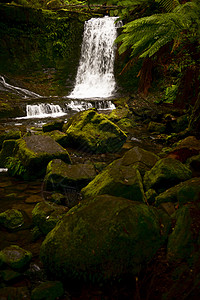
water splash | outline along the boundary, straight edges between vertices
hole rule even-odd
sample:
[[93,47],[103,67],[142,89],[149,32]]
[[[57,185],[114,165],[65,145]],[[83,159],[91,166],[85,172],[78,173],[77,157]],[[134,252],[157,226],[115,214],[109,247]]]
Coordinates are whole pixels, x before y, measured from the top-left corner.
[[67,98],[80,98],[84,99],[91,98],[107,98],[113,95],[116,87],[116,84],[114,76],[114,68],[115,50],[114,41],[117,36],[117,28],[122,27],[122,22],[118,21],[116,24],[117,17],[110,17],[106,16],[103,18],[93,18],[85,22],[84,33],[81,52],[81,57],[77,73],[74,90],[72,92]]
[[0,76],[0,87],[4,90],[16,93],[25,98],[31,97],[34,98],[38,98],[42,97],[40,95],[30,91],[26,89],[25,89],[15,86],[8,84],[3,76]]

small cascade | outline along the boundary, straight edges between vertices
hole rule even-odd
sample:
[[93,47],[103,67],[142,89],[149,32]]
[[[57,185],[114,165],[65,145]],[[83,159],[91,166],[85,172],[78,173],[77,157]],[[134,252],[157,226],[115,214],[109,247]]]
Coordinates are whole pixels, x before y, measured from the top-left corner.
[[77,111],[81,111],[86,110],[91,108],[95,108],[98,110],[111,110],[115,109],[115,105],[110,101],[103,100],[95,101],[87,101],[75,100],[71,100],[71,101],[65,104],[67,110]]
[[106,16],[103,18],[93,18],[85,22],[84,33],[81,52],[81,57],[77,73],[75,85],[74,89],[68,98],[80,99],[95,98],[107,98],[113,95],[116,87],[116,84],[114,76],[114,69],[115,49],[114,42],[117,36],[117,29],[123,25],[121,21],[116,22],[117,17],[110,17]]
[[4,77],[2,76],[0,76],[0,90],[12,92],[18,94],[23,97],[26,98],[38,98],[42,97],[40,95],[30,91],[26,89],[21,88],[16,86],[11,85],[6,82]]
[[48,104],[41,103],[43,104],[31,105],[27,105],[26,110],[27,114],[27,118],[40,118],[53,117],[58,117],[62,116],[66,114],[59,105],[51,104],[46,103]]

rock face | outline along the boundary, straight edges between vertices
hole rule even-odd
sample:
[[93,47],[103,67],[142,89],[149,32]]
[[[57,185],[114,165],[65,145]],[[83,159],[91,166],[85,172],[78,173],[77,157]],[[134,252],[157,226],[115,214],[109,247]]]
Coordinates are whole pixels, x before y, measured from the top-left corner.
[[116,125],[110,121],[103,115],[97,113],[94,109],[90,109],[90,110],[79,113],[72,117],[66,125],[65,128],[67,136],[66,143],[68,146],[78,148],[84,151],[89,152],[96,153],[117,152],[121,148],[124,143],[126,139],[126,134]]
[[30,261],[32,257],[32,256],[31,252],[28,251],[23,249],[18,246],[14,245],[12,245],[10,246],[5,248],[1,251],[0,252],[0,261],[15,270],[22,270]]
[[[169,220],[166,214],[161,216],[159,211],[144,204],[128,200],[123,198],[106,195],[102,195],[92,201],[84,202],[78,206],[74,207],[57,225],[47,236],[41,247],[41,258],[44,264],[45,268],[57,278],[83,278],[93,280],[103,280],[121,277],[126,273],[137,274],[143,264],[151,259],[165,239],[169,228]],[[161,234],[160,223],[164,227]]]
[[121,197],[136,201],[143,202],[145,201],[142,180],[140,173],[137,169],[132,166],[124,166],[121,159],[116,160],[112,163],[106,168],[98,175],[81,191],[83,195],[84,199],[87,199],[98,195],[107,194],[118,197]]
[[56,159],[50,162],[47,167],[46,175],[44,181],[45,187],[47,190],[62,191],[65,189],[72,187],[72,188],[76,188],[80,189],[85,186],[96,176],[96,172],[94,166],[91,164],[80,164],[72,165],[64,163],[62,160]]
[[144,185],[146,189],[147,190],[152,188],[156,190],[157,191],[161,192],[174,185],[179,183],[179,182],[187,180],[191,178],[192,174],[191,170],[184,165],[179,161],[175,159],[169,158],[165,158],[158,161],[151,170],[146,172],[144,178]]
[[16,149],[15,152],[16,152],[15,157],[20,161],[22,166],[24,167],[25,171],[28,175],[32,175],[36,177],[40,177],[45,174],[47,164],[54,158],[59,158],[68,163],[71,163],[69,155],[67,151],[57,143],[49,136],[35,135],[31,135],[33,136],[28,136],[21,139],[17,141]]

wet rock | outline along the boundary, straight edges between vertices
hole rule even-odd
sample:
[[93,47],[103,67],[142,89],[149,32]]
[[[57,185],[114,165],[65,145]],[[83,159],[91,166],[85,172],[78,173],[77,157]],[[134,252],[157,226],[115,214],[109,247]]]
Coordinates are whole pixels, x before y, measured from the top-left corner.
[[16,272],[12,270],[3,270],[1,271],[0,272],[0,278],[5,282],[10,282],[15,280],[16,279],[17,279],[22,276],[22,274],[18,272]]
[[96,153],[117,152],[121,148],[124,143],[126,139],[126,134],[116,125],[110,121],[102,114],[97,113],[94,109],[90,109],[90,110],[79,113],[72,117],[65,126],[65,130],[67,135],[67,144],[69,147],[73,147],[81,149],[82,151]]
[[121,159],[116,160],[112,163],[106,168],[98,175],[85,187],[81,191],[83,195],[84,199],[87,199],[98,195],[107,194],[118,197],[123,197],[132,200],[141,202],[145,201],[142,179],[140,173],[137,169],[130,165],[124,166]]
[[146,172],[144,178],[144,185],[146,189],[147,190],[151,188],[155,189],[157,192],[161,192],[179,183],[179,182],[187,180],[191,178],[192,174],[191,170],[179,161],[175,159],[169,158],[165,158],[158,161],[151,170]]
[[200,155],[196,155],[194,156],[193,156],[188,159],[187,158],[186,164],[192,171],[196,176],[200,176]]
[[27,287],[5,287],[0,289],[0,299],[5,300],[31,300],[30,295]]
[[189,136],[182,140],[181,140],[173,145],[173,150],[168,153],[168,156],[171,157],[175,158],[179,160],[184,163],[188,159],[193,156],[198,155],[200,152],[200,141],[196,139],[197,138],[193,136]]
[[170,216],[174,214],[176,210],[175,211],[175,207],[174,204],[170,202],[165,202],[167,203],[161,203],[159,207],[160,208],[161,208]]
[[56,130],[62,131],[62,128],[64,124],[64,121],[62,120],[55,120],[55,121],[48,123],[44,124],[42,127],[43,132],[48,132]]
[[46,299],[51,300],[55,300],[62,296],[64,293],[64,291],[62,283],[59,281],[47,281],[40,284],[40,285],[33,289],[32,293],[31,294],[31,300],[44,300]]
[[149,189],[145,194],[147,201],[149,204],[153,204],[155,201],[155,199],[157,195],[156,191],[153,189]]
[[46,175],[44,180],[45,188],[48,190],[60,191],[64,191],[71,188],[76,188],[80,190],[81,188],[85,186],[96,176],[96,172],[93,164],[81,164],[71,165],[64,163],[62,160],[56,159],[50,162],[47,167]]
[[6,140],[13,140],[20,139],[21,137],[21,131],[15,130],[10,130],[1,134],[0,135],[0,148],[2,148],[3,142]]
[[37,202],[42,202],[43,200],[43,198],[41,196],[37,195],[33,195],[29,196],[27,199],[26,197],[25,203],[30,204],[39,203]]
[[186,258],[189,258],[191,254],[194,250],[194,246],[192,237],[191,228],[191,220],[190,213],[188,207],[182,207],[181,209],[177,210],[174,216],[176,220],[176,223],[173,231],[169,236],[167,248],[167,257],[169,261],[180,261]]
[[28,250],[23,249],[16,245],[12,245],[10,246],[5,248],[1,251],[0,252],[0,261],[2,261],[2,262],[10,267],[15,270],[21,270],[25,268],[31,260],[32,256],[31,252],[27,251]]
[[0,225],[4,226],[7,229],[11,230],[15,230],[21,227],[24,223],[24,218],[22,214],[19,210],[14,209],[10,209],[5,211],[1,213],[0,214]]
[[[164,241],[168,233],[170,221],[165,213],[161,214],[159,210],[149,207],[145,204],[132,201],[123,198],[106,195],[101,195],[89,202],[85,201],[72,209],[68,213],[47,236],[41,247],[41,258],[45,268],[57,278],[82,278],[94,281],[103,280],[114,278],[121,278],[125,274],[138,274],[144,264],[150,260]],[[162,234],[160,224],[162,224]]]
[[161,133],[165,133],[166,129],[166,125],[164,124],[151,121],[148,126],[148,131],[150,132]]
[[156,197],[155,205],[158,206],[162,203],[170,202],[174,203],[178,202],[179,205],[181,205],[192,202],[196,202],[199,201],[200,197],[200,178],[193,178],[191,179],[183,182],[167,190]]
[[65,133],[58,130],[53,130],[55,131],[48,132],[44,134],[47,135],[51,137],[52,138],[63,147],[66,147],[67,145],[66,141],[67,137],[67,135]]
[[133,166],[139,170],[142,176],[143,176],[145,172],[151,169],[159,159],[159,157],[155,154],[149,151],[147,151],[139,147],[135,147],[126,152],[122,158],[122,164],[125,166]]
[[7,166],[8,158],[13,156],[15,153],[16,141],[14,140],[6,140],[3,142],[2,149],[0,152],[0,167],[5,168]]
[[37,204],[36,205],[33,210],[32,213],[33,224],[39,228],[41,232],[45,235],[54,228],[58,221],[66,214],[69,209],[69,208],[51,203],[52,204],[45,202],[41,202]]
[[26,172],[29,176],[40,177],[45,174],[47,164],[54,158],[58,158],[68,163],[71,163],[69,155],[67,151],[57,143],[49,136],[37,135],[31,135],[33,136],[28,136],[18,141],[18,150],[16,156],[21,162],[21,163],[26,170]]
[[112,110],[112,112],[108,115],[108,119],[113,122],[117,122],[121,120],[122,119],[130,117],[131,113],[129,109],[126,107],[117,107],[117,108]]

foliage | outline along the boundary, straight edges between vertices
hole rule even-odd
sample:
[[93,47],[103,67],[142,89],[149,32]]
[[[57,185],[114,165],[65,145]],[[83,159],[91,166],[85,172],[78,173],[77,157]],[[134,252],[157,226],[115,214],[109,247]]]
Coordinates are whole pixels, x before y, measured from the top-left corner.
[[24,175],[26,171],[25,167],[24,167],[19,159],[15,157],[10,157],[7,159],[6,168],[8,168],[9,172],[10,175],[13,176],[18,176],[23,177],[23,175]]

